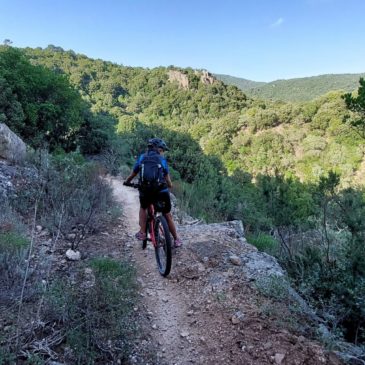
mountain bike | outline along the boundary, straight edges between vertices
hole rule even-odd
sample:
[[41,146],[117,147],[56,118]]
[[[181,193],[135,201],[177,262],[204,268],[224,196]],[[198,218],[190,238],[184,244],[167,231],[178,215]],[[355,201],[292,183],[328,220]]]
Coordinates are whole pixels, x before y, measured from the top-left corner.
[[[166,219],[161,212],[162,208],[161,202],[157,201],[149,206],[147,210],[147,215],[146,238],[142,244],[142,248],[146,249],[148,240],[154,245],[156,261],[160,274],[165,277],[170,273],[172,261],[172,247],[171,236]],[[140,188],[140,184],[129,183],[124,185],[138,189]]]

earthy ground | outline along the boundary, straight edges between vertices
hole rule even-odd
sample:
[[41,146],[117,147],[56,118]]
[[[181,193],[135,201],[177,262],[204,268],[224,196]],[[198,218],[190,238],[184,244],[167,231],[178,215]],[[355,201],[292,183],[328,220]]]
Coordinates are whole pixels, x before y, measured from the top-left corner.
[[[179,231],[184,241],[184,247],[174,251],[172,271],[168,278],[164,278],[158,273],[152,247],[141,250],[141,243],[133,238],[138,229],[138,193],[135,189],[124,187],[119,179],[111,180],[116,199],[123,205],[124,216],[119,226],[110,238],[109,245],[117,238],[114,248],[122,245],[126,253],[136,264],[140,286],[141,305],[135,309],[145,320],[143,331],[130,362],[138,364],[176,364],[180,365],[193,364],[298,364],[341,364],[334,354],[325,352],[319,344],[301,335],[299,329],[289,330],[291,323],[290,318],[279,318],[288,314],[285,310],[270,314],[270,303],[258,294],[251,281],[242,272],[242,265],[234,265],[227,260],[227,254],[237,249],[232,237],[224,237],[219,231],[214,237],[214,232],[197,226],[179,226]],[[263,307],[268,308],[265,315]],[[150,355],[155,351],[155,356]]]

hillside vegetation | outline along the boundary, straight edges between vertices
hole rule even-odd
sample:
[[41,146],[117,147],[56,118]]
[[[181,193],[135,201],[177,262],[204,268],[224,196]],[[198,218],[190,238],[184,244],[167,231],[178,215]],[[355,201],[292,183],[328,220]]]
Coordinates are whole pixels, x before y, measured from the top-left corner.
[[243,91],[249,90],[254,88],[258,88],[265,85],[267,83],[263,82],[259,82],[233,76],[221,74],[214,74],[214,77],[228,85],[232,85],[236,86]]
[[278,100],[294,102],[309,101],[322,96],[327,93],[332,91],[353,92],[357,87],[359,78],[365,75],[363,72],[362,74],[329,74],[310,77],[298,78],[283,80],[277,80],[266,83],[257,83],[257,82],[226,75],[216,75],[218,79],[230,85],[231,84],[237,86],[249,96],[264,99]]
[[[66,125],[68,132],[65,138],[54,142],[48,138],[49,132],[59,124],[58,117],[46,128],[43,140],[56,150],[78,149],[87,154],[100,152],[110,171],[119,172],[131,166],[136,155],[144,150],[147,139],[153,136],[164,137],[171,149],[168,155],[177,194],[181,205],[195,215],[210,221],[218,220],[241,219],[244,223],[249,240],[261,249],[276,255],[287,270],[300,293],[316,307],[332,334],[360,344],[365,342],[365,288],[365,228],[362,217],[365,213],[364,187],[356,185],[364,182],[364,140],[357,128],[364,118],[362,114],[364,89],[360,89],[357,100],[349,94],[345,99],[340,92],[332,92],[310,102],[290,103],[267,101],[250,98],[237,87],[209,79],[200,71],[173,67],[149,69],[127,67],[91,58],[51,46],[46,49],[26,49],[25,52],[34,68],[67,82],[69,92],[79,91],[81,98],[75,97],[82,110],[75,125]],[[10,76],[0,74],[9,90],[1,99],[0,110],[3,120],[11,125],[32,145],[39,145],[26,128],[32,115],[26,107],[29,97],[21,101]],[[13,122],[11,108],[19,102],[24,114]],[[178,72],[183,83],[169,78],[170,69]],[[35,114],[34,121],[42,128],[42,114]],[[5,55],[9,52],[22,52],[13,49],[1,48]]]

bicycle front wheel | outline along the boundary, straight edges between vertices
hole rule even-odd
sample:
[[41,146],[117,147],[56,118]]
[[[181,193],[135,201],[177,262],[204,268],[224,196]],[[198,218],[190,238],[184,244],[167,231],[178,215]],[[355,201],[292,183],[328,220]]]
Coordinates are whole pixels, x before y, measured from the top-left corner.
[[167,222],[164,216],[160,216],[156,218],[155,235],[156,241],[155,254],[158,267],[160,274],[166,277],[170,273],[172,260],[171,244],[171,237]]

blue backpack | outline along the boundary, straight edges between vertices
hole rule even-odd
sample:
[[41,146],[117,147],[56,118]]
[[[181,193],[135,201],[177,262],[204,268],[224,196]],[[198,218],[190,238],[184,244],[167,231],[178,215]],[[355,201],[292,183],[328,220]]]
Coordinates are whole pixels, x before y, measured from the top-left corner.
[[166,182],[164,175],[164,171],[162,159],[162,156],[155,154],[150,155],[149,156],[147,152],[143,157],[140,164],[140,180],[141,190],[149,192],[157,192],[167,187]]

